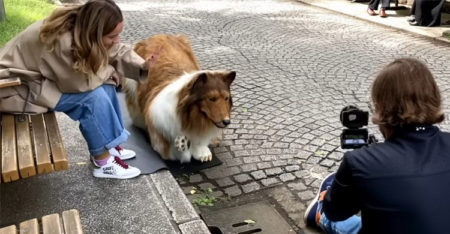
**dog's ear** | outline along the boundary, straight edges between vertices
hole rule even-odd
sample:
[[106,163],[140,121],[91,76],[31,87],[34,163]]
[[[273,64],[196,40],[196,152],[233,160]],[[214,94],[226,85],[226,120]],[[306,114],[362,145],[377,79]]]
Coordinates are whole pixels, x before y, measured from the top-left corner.
[[202,87],[206,84],[208,77],[208,75],[206,73],[202,72],[203,73],[199,73],[194,79],[194,82],[192,86],[192,90],[196,90],[197,88]]
[[224,82],[229,86],[227,87],[230,87],[232,82],[233,82],[236,76],[236,72],[234,71],[232,71],[230,72],[223,77]]

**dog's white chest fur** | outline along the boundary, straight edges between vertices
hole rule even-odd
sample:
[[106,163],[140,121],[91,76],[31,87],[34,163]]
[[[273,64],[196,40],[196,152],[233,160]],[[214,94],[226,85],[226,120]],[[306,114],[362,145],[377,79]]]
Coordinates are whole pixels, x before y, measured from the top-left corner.
[[156,128],[164,135],[169,139],[173,139],[181,133],[181,123],[176,110],[179,98],[178,95],[181,89],[186,86],[188,82],[189,82],[195,77],[195,73],[193,74],[186,74],[182,76],[167,86],[157,95],[152,103],[150,110],[151,119],[155,128]]

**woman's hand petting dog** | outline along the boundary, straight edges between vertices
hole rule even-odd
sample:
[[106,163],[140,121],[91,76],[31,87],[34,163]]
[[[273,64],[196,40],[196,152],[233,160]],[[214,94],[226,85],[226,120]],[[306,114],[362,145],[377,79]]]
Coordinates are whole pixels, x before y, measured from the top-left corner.
[[116,87],[119,87],[120,83],[120,79],[118,74],[115,72],[108,78],[111,79],[113,81]]

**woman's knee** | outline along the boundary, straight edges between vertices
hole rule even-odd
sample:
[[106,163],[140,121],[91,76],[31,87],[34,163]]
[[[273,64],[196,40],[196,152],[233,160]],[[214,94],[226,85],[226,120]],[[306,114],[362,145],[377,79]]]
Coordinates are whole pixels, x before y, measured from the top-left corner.
[[99,87],[95,89],[91,91],[90,91],[86,97],[86,98],[85,102],[87,103],[88,102],[95,103],[107,101],[109,100],[109,97],[107,93],[102,87]]
[[103,89],[110,99],[112,99],[117,95],[116,93],[116,89],[114,85],[106,84],[105,84],[100,87]]

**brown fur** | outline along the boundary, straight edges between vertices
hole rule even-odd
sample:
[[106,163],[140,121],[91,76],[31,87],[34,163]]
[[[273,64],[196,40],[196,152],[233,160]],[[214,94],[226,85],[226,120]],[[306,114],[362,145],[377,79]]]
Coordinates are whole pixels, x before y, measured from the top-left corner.
[[[136,44],[135,50],[139,55],[145,59],[158,52],[159,54],[148,75],[148,81],[137,84],[136,93],[130,93],[125,84],[125,90],[127,94],[127,105],[130,112],[138,112],[143,115],[148,132],[154,149],[159,152],[164,159],[169,159],[170,153],[170,149],[173,139],[169,139],[156,129],[151,119],[150,110],[152,103],[157,95],[166,87],[174,81],[182,76],[186,73],[194,73],[200,71],[200,67],[193,53],[187,38],[183,36],[157,35]],[[206,71],[197,74],[189,83],[182,88],[178,95],[178,104],[176,108],[177,114],[181,122],[182,131],[189,136],[205,136],[211,133],[211,129],[221,128],[226,126],[225,122],[229,122],[232,103],[231,101],[230,86],[235,77],[235,72],[219,71]]]

